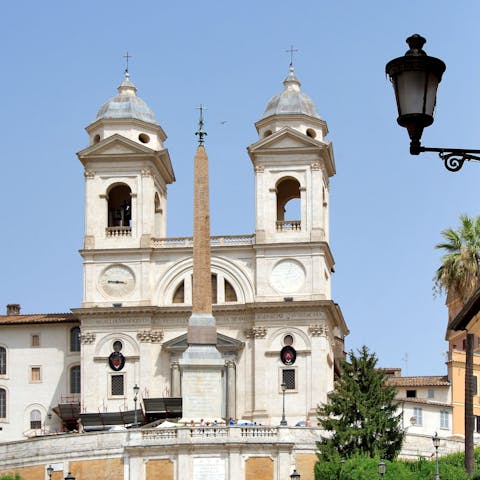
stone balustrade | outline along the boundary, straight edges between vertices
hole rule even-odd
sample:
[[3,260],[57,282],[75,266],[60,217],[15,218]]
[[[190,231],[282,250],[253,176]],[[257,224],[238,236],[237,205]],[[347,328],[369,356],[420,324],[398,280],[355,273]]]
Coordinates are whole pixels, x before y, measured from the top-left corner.
[[[214,236],[210,236],[210,243],[212,247],[219,246],[230,246],[253,245],[255,242],[255,235],[251,234],[249,235]],[[193,237],[171,237],[169,238],[156,238],[152,239],[152,248],[193,248]]]
[[276,230],[279,231],[300,231],[301,229],[301,221],[299,220],[286,220],[282,221],[276,221]]
[[[223,443],[243,441],[247,438],[264,439],[267,443],[280,440],[279,431],[279,427],[263,426],[208,426],[203,427],[199,426],[191,427],[143,429],[136,432],[141,434],[141,441],[149,442],[171,442],[173,438],[176,443],[194,443],[210,442],[213,440],[218,439]],[[139,441],[133,430],[131,438],[135,444]]]
[[107,227],[106,230],[106,237],[128,237],[132,235],[132,230],[130,226],[120,226],[116,227]]

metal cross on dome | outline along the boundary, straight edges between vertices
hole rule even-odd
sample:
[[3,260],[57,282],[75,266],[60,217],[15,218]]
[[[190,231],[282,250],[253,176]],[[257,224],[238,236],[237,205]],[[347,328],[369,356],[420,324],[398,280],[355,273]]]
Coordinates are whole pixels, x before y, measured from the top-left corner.
[[128,50],[125,55],[122,57],[126,59],[126,64],[125,73],[128,73],[129,71],[129,59],[133,57],[130,54],[129,56]]
[[287,53],[290,53],[290,66],[293,66],[293,54],[299,51],[298,49],[294,49],[294,46],[292,45],[291,44],[290,49],[286,50]]

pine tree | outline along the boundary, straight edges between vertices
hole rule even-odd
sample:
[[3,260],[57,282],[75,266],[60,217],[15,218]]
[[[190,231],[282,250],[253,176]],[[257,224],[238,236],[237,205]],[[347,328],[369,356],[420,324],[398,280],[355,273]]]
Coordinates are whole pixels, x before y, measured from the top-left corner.
[[395,392],[394,387],[387,385],[384,371],[376,368],[377,360],[375,353],[370,353],[367,347],[363,346],[358,352],[358,356],[351,350],[348,355],[348,361],[342,362],[342,375],[335,383],[335,389],[329,396],[329,402],[318,408],[317,413],[321,428],[328,433],[317,443],[319,460],[337,461],[341,458],[345,459],[357,454],[393,460],[400,451],[404,435],[400,425],[400,414],[396,415]]

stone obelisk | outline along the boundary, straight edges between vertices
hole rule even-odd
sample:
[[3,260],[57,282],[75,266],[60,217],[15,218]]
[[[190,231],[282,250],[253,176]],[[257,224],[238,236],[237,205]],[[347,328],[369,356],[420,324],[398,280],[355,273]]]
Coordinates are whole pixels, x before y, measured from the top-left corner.
[[224,362],[216,346],[217,342],[216,322],[212,312],[212,297],[211,274],[209,194],[208,157],[204,145],[204,138],[207,134],[203,129],[203,107],[200,107],[200,118],[198,136],[199,144],[194,159],[194,222],[193,245],[193,287],[192,312],[189,320],[187,338],[188,348],[184,353],[180,363],[182,371],[182,390],[183,420],[187,422],[191,421],[208,420],[220,420],[222,416],[222,371]]

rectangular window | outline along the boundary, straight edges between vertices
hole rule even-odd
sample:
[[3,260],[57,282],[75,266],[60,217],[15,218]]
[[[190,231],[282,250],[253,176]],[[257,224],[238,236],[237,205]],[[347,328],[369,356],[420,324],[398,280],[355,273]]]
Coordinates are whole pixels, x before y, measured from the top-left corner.
[[282,383],[286,385],[286,390],[296,390],[296,380],[295,369],[283,369],[282,372]]
[[7,355],[6,350],[4,347],[0,347],[0,375],[6,375],[7,365]]
[[6,403],[7,400],[6,395],[6,390],[2,388],[0,388],[0,418],[6,418],[6,410],[7,412]]
[[70,351],[73,352],[80,352],[81,345],[80,338],[80,327],[77,326],[70,329]]
[[415,426],[423,426],[423,413],[422,408],[416,407],[413,410],[413,417],[415,420]]
[[81,392],[81,375],[80,366],[75,366],[71,368],[70,373],[70,393],[73,394],[77,394]]
[[417,391],[415,390],[406,390],[406,397],[409,398],[416,398],[417,396]]
[[112,375],[111,378],[111,395],[114,396],[123,396],[124,394],[124,375]]
[[435,395],[435,393],[434,389],[428,389],[428,397],[429,399],[433,399]]
[[475,433],[480,433],[480,416],[475,416]]
[[478,389],[477,384],[478,386],[478,381],[477,376],[473,375],[472,376],[472,394],[474,395],[478,395]]
[[41,367],[31,367],[30,372],[30,381],[33,382],[41,382]]
[[440,428],[443,429],[449,429],[449,412],[445,410],[441,410],[443,411],[440,411]]
[[40,345],[40,336],[37,334],[32,334],[31,337],[31,341],[30,346],[33,347],[39,347]]

